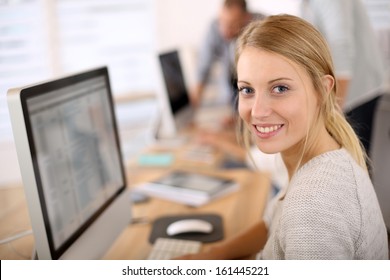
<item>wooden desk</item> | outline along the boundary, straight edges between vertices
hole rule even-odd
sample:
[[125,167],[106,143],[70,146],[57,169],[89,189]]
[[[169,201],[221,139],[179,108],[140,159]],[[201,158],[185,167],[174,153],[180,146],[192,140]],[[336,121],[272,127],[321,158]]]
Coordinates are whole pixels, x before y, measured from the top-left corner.
[[[105,259],[145,259],[152,248],[148,241],[151,228],[151,223],[154,219],[163,215],[172,215],[196,213],[216,213],[222,215],[224,222],[224,231],[225,237],[231,237],[260,219],[269,191],[269,179],[267,175],[243,169],[233,170],[212,170],[208,172],[222,175],[237,180],[240,185],[239,191],[218,199],[200,208],[195,208],[159,199],[154,198],[147,202],[133,205],[133,217],[138,218],[145,218],[150,222],[130,225],[122,233],[106,254]],[[17,233],[31,228],[23,187],[0,189],[0,239],[4,239]],[[0,259],[17,259],[30,258],[33,247],[33,236],[30,235],[6,244],[0,245]],[[158,177],[168,169],[128,167],[128,174],[129,186]]]
[[[23,231],[31,229],[31,226],[28,211],[27,204],[25,199],[24,190],[21,186],[14,186],[0,190],[0,240],[2,240]],[[29,235],[7,244],[0,245],[0,260],[11,259],[27,259],[31,258],[33,247],[33,235]]]

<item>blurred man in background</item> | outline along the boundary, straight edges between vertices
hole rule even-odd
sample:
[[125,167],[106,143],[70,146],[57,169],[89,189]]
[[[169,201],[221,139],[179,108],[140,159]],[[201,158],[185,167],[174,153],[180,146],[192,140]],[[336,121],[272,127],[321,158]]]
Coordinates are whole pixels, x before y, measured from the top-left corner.
[[224,0],[223,6],[221,7],[218,18],[213,21],[210,26],[205,39],[201,46],[198,59],[197,76],[197,83],[191,91],[191,98],[192,104],[196,107],[200,105],[202,101],[202,96],[206,85],[210,78],[212,65],[218,60],[222,63],[222,76],[219,78],[223,79],[223,89],[228,99],[233,100],[233,87],[235,74],[234,73],[234,62],[235,42],[240,32],[250,21],[264,18],[264,14],[252,13],[247,10],[247,5],[245,0]]

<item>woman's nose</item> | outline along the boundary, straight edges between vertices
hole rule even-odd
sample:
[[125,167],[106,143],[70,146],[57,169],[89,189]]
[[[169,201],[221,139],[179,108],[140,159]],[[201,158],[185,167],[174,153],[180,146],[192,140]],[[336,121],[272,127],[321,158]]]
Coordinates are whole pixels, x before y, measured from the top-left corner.
[[266,94],[258,94],[254,100],[254,102],[252,108],[252,113],[251,111],[252,117],[258,118],[261,118],[266,117],[270,115],[272,111],[270,104],[270,101]]

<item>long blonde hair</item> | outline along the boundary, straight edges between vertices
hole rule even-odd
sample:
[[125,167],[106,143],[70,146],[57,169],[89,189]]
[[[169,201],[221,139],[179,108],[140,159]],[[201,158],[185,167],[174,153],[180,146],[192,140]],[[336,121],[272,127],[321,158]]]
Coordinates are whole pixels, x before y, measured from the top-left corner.
[[[236,64],[241,54],[245,47],[250,46],[280,55],[299,65],[305,69],[311,79],[315,89],[319,94],[318,98],[320,106],[319,117],[317,121],[323,119],[327,130],[336,141],[349,152],[359,165],[367,170],[366,161],[367,156],[355,132],[345,118],[336,100],[337,85],[335,85],[329,94],[323,86],[322,78],[326,75],[330,75],[335,79],[333,63],[329,48],[325,40],[320,33],[312,25],[300,18],[290,15],[277,15],[275,16],[270,16],[264,20],[250,23],[238,38],[236,53]],[[239,138],[248,148],[250,141],[250,133],[245,127],[242,120],[239,121]],[[309,130],[305,140],[304,151],[315,144],[313,139],[316,132],[316,127],[315,122]]]

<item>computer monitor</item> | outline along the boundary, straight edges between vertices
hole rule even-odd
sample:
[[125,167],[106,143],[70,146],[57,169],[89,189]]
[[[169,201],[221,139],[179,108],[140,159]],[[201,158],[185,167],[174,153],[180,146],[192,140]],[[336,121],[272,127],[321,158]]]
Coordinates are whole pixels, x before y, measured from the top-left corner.
[[[206,102],[203,101],[200,107],[195,110],[191,105],[184,73],[181,62],[187,58],[184,51],[174,50],[159,53],[158,58],[158,80],[157,95],[160,101],[161,115],[161,123],[157,135],[161,138],[177,138],[177,132],[188,126],[189,124],[193,124],[201,128],[215,130],[223,129],[224,121],[232,116],[232,108],[230,104],[226,104],[209,100]],[[207,95],[213,97],[219,94],[219,90],[211,87],[207,87],[208,89],[204,92],[203,96]]]
[[162,52],[158,54],[158,65],[160,80],[160,85],[158,89],[158,96],[161,102],[162,119],[158,134],[162,138],[168,138],[177,136],[177,131],[189,124],[193,117],[194,111],[191,106],[181,62],[179,50],[171,50],[173,51]]
[[131,207],[128,194],[110,86],[108,70],[106,66],[50,81],[9,90],[7,97],[14,136],[35,242],[35,247],[38,259],[98,259],[102,257],[125,227],[129,225],[131,217]]

